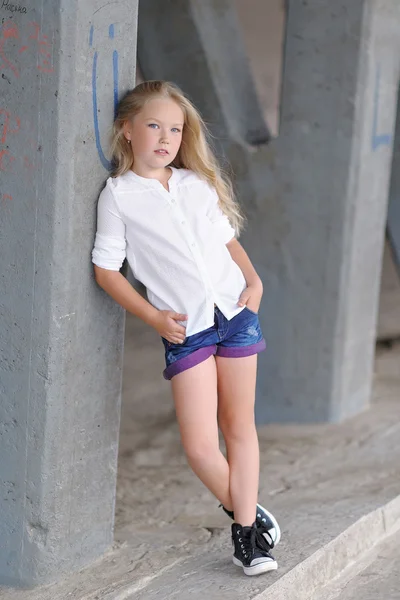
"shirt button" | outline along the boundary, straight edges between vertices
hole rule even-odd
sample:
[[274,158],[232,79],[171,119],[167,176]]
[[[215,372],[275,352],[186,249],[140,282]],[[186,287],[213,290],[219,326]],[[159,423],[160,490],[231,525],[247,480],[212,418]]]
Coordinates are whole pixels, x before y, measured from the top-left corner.
[[183,221],[181,221],[181,224],[184,225],[186,223],[183,219]]

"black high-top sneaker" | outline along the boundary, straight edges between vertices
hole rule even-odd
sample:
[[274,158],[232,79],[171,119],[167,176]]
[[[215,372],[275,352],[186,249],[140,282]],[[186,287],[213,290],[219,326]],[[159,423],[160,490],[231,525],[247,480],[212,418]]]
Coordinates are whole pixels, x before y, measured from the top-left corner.
[[277,563],[272,555],[267,551],[261,548],[257,541],[257,537],[261,535],[259,529],[255,523],[251,526],[242,527],[241,524],[233,523],[231,528],[232,532],[232,541],[234,546],[233,563],[237,566],[242,567],[245,574],[249,576],[253,576],[273,570],[277,570]]
[[[259,504],[257,504],[256,511],[256,523],[269,547],[268,549],[271,549],[278,544],[281,538],[281,531],[278,523],[276,519],[272,514]],[[221,503],[220,505],[226,514],[234,521],[234,512],[227,510]]]

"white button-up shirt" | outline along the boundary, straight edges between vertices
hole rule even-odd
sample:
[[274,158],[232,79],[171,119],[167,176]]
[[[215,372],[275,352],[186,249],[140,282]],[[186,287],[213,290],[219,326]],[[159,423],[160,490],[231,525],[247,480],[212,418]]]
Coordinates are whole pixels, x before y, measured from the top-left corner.
[[170,310],[188,315],[188,320],[182,323],[186,328],[186,336],[193,335],[214,325],[214,302],[229,321],[244,308],[237,305],[241,293],[246,286],[246,281],[240,268],[233,260],[226,245],[235,235],[227,217],[220,209],[216,190],[190,170],[172,168],[172,174],[168,182],[169,193],[157,179],[144,178],[130,171],[116,178],[108,178],[106,185],[99,197],[97,231],[91,260],[101,268],[118,271],[126,257],[134,275],[146,288],[149,302],[159,310]]

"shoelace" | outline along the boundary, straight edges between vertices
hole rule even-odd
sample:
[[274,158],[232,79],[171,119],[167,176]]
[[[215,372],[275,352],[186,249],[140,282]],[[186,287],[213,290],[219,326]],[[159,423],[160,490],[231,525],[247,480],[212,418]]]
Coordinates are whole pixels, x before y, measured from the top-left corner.
[[[269,532],[267,528],[258,522],[257,523],[257,529],[259,534],[258,538],[259,542],[266,551],[269,551],[274,548],[274,543]],[[268,537],[271,541],[270,543],[266,538],[265,539],[264,533],[268,533]]]
[[[274,543],[268,529],[263,524],[260,520],[256,520],[257,527],[260,531],[260,536],[256,536],[259,541],[259,544],[264,551],[268,552],[274,548]],[[220,502],[219,507],[223,509],[226,514],[232,519],[234,519],[234,515],[233,511],[228,511]],[[269,542],[262,533],[267,533],[268,537],[271,541]],[[259,519],[261,515],[258,514]],[[265,522],[265,519],[262,520]]]
[[258,527],[254,526],[250,530],[250,535],[245,535],[242,529],[240,533],[239,542],[241,545],[242,552],[246,558],[251,558],[259,548],[271,558],[273,558],[269,552],[269,546]]
[[271,556],[270,551],[273,547],[274,546],[273,541],[271,545],[266,539],[263,534],[263,530],[267,531],[264,527],[260,526],[256,527],[255,537],[258,547],[269,554],[267,555]]
[[251,532],[250,530],[250,535],[245,535],[242,529],[240,532],[239,542],[241,545],[242,553],[244,554],[246,559],[253,556],[256,549],[256,542],[258,534],[256,527],[252,527]]

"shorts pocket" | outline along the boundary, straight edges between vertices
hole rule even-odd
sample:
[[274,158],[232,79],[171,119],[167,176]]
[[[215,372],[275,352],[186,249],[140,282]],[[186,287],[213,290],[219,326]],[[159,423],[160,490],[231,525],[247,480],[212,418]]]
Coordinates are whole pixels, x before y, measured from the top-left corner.
[[248,308],[246,304],[245,309],[247,309],[247,311],[254,315],[258,317],[258,315],[259,317],[258,312],[256,312]]
[[188,339],[188,337],[185,337],[184,341],[181,343],[174,343],[169,341],[162,337],[163,338],[161,338],[165,346],[169,348],[174,347],[181,347],[185,345]]

